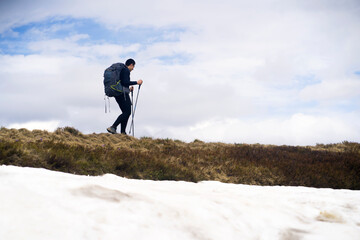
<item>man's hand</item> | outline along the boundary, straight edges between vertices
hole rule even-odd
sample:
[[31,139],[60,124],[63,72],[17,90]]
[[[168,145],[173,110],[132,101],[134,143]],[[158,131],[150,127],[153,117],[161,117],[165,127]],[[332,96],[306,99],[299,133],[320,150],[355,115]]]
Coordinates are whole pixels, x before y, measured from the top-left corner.
[[129,88],[131,93],[132,91],[133,93],[133,88],[134,90],[133,86],[130,86]]
[[142,81],[141,79],[137,81],[137,84],[140,85],[143,83],[143,79]]

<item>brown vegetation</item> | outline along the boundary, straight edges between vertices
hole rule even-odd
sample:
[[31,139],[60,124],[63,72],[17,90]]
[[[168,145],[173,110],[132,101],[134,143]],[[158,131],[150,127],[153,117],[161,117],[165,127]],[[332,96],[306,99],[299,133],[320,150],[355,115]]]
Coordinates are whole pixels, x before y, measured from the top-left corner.
[[54,133],[37,130],[31,131],[24,129],[19,130],[0,128],[0,164],[35,167],[39,167],[76,174],[95,175],[110,173],[129,178],[160,180],[180,180],[189,181],[214,180],[231,183],[255,184],[260,185],[281,185],[360,189],[360,144],[348,142],[327,145],[319,144],[315,146],[302,147],[286,146],[268,146],[257,144],[252,145],[244,144],[206,143],[198,140],[187,144],[179,140],[143,138],[138,139],[128,136],[104,134],[83,134],[72,127],[58,128]]

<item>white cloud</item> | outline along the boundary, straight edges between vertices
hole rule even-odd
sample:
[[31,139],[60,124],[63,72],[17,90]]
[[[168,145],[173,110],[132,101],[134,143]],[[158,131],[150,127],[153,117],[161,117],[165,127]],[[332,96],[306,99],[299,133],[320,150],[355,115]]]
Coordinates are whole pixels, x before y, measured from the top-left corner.
[[30,42],[28,45],[29,49],[35,52],[38,52],[44,55],[61,56],[77,56],[81,57],[85,59],[95,59],[99,57],[106,57],[119,58],[120,55],[125,55],[131,52],[136,52],[140,48],[140,44],[133,44],[126,46],[121,46],[123,45],[105,43],[101,44],[80,44],[76,41],[89,37],[86,35],[81,35],[74,35],[68,38],[64,39],[55,39],[45,40]]
[[61,59],[57,56],[52,56],[30,55],[26,56],[22,55],[0,55],[0,73],[3,79],[10,78],[14,76],[18,79],[18,83],[25,81],[30,81],[26,79],[33,78],[34,75],[49,75],[47,74],[55,75],[61,73]]
[[184,139],[187,141],[191,141],[197,138],[206,141],[219,141],[231,143],[253,143],[285,145],[314,145],[318,143],[332,143],[341,142],[345,140],[352,141],[359,141],[360,131],[359,123],[355,132],[353,126],[349,123],[359,117],[359,114],[347,116],[349,119],[343,116],[316,116],[298,113],[289,117],[277,118],[255,119],[244,119],[224,118],[212,119],[205,121],[199,122],[192,126],[179,128],[170,128],[165,130],[160,127],[154,128],[146,125],[145,129],[150,134],[159,137],[163,137],[170,136],[174,138]]
[[59,121],[44,121],[46,122],[40,121],[30,121],[32,122],[20,123],[13,123],[6,127],[10,128],[14,128],[16,129],[25,128],[31,130],[39,129],[42,130],[53,131],[59,127]]
[[4,56],[0,58],[0,63],[5,63],[0,65],[0,76],[2,80],[0,83],[1,89],[1,95],[0,108],[2,112],[0,119],[2,123],[7,125],[13,122],[27,122],[33,120],[48,121],[48,119],[59,119],[59,121],[67,121],[69,114],[68,109],[72,106],[84,105],[84,106],[96,104],[98,96],[100,103],[103,92],[102,80],[103,68],[102,64],[90,62],[85,59],[68,56],[60,57],[37,55],[30,55],[28,56]]
[[344,99],[350,99],[357,96],[360,96],[360,78],[356,79],[357,78],[346,78],[348,79],[325,80],[321,83],[305,87],[300,93],[300,97],[305,100],[310,101],[315,100],[320,101],[336,101]]

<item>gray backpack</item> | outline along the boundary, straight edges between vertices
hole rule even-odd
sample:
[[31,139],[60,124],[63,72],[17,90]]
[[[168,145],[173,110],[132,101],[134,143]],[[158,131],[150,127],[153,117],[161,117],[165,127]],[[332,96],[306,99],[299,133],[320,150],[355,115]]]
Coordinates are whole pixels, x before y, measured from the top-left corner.
[[106,96],[111,97],[119,96],[124,92],[129,92],[129,90],[127,87],[123,87],[121,84],[120,75],[121,70],[126,67],[126,65],[122,63],[114,63],[104,71],[104,88]]

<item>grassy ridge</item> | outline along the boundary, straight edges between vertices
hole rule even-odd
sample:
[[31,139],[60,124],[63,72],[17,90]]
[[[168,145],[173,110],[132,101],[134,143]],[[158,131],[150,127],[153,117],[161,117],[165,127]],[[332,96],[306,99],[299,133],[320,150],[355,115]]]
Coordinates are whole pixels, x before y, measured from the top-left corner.
[[125,177],[138,179],[198,181],[205,180],[215,180],[232,183],[267,185],[282,185],[360,189],[360,143],[343,142],[339,144],[319,145],[312,147],[272,146],[256,144],[252,145],[242,144],[205,143],[197,140],[190,143],[185,143],[177,140],[144,138],[138,139],[121,135],[99,134],[83,134],[72,127],[58,128],[54,133],[38,130],[30,131],[23,129],[19,130],[0,128],[0,164],[37,167],[78,174],[95,175],[110,173]]

